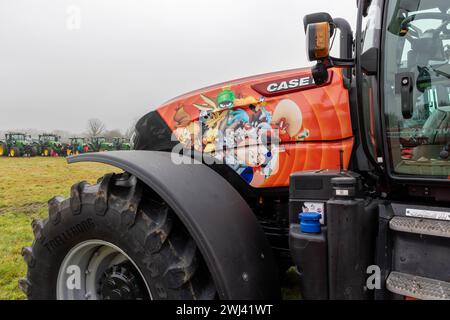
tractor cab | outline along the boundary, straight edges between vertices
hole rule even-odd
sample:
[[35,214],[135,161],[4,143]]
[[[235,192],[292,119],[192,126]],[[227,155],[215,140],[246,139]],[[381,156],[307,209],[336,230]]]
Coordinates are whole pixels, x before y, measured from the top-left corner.
[[43,135],[39,135],[39,141],[42,143],[55,142],[59,142],[60,138],[61,137],[53,134],[41,134]]
[[90,147],[93,151],[97,152],[108,151],[112,151],[113,149],[113,144],[109,142],[106,141],[108,140],[104,137],[92,137],[91,140]]
[[6,140],[10,142],[12,144],[19,142],[23,142],[26,141],[26,135],[22,133],[6,133],[5,136]]
[[74,144],[81,145],[85,144],[85,138],[77,137],[73,137],[75,138],[70,138],[70,144]]
[[114,150],[129,150],[131,149],[130,140],[126,138],[120,137],[114,137],[112,141],[113,147],[114,145]]
[[93,143],[97,143],[100,144],[106,142],[106,138],[104,137],[92,137],[91,140]]
[[[298,268],[303,271],[302,282],[304,296],[311,298],[356,299],[371,297],[379,299],[450,299],[450,258],[450,183],[450,0],[360,0],[358,4],[358,18],[353,58],[343,57],[335,58],[330,55],[330,42],[337,28],[335,21],[329,15],[322,13],[306,16],[305,21],[309,59],[317,63],[311,70],[316,85],[325,85],[332,68],[351,70],[353,75],[349,92],[355,138],[355,146],[349,169],[336,172],[298,172],[291,176],[290,204],[291,216],[290,247]],[[313,216],[316,220],[318,232],[311,232],[306,228]],[[375,283],[370,281],[370,274],[374,274]],[[320,200],[327,199],[322,206]]]
[[[322,32],[330,36],[334,25],[319,15],[311,15],[310,20],[318,23],[308,24],[309,58],[318,62],[313,68],[314,79],[319,84],[324,82],[331,67],[348,69],[354,67],[356,77],[350,95],[354,97],[354,122],[358,124],[359,151],[355,155],[353,163],[354,169],[365,172],[374,171],[382,180],[382,188],[386,193],[399,189],[398,197],[418,196],[435,200],[450,200],[450,192],[441,190],[441,186],[447,186],[450,174],[450,15],[450,0],[393,0],[389,1],[373,0],[359,1],[358,27],[355,44],[355,59],[330,58],[328,42],[318,36]],[[417,187],[418,183],[424,187]]]

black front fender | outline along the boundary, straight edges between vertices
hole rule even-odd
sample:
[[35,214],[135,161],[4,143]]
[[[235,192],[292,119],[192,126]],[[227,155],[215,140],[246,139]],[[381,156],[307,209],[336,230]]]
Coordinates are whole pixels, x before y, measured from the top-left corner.
[[119,168],[136,176],[168,203],[184,224],[196,242],[209,268],[221,299],[267,299],[280,298],[280,289],[276,265],[268,242],[256,218],[248,205],[240,195],[224,178],[208,167],[187,157],[182,158],[191,164],[176,164],[172,161],[170,152],[144,151],[115,151],[102,153],[89,153],[67,158],[68,163],[83,162],[98,162],[108,164]]

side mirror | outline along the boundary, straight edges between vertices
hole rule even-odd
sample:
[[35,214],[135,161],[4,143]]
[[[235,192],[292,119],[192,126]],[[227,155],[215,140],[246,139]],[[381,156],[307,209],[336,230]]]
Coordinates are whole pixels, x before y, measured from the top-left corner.
[[[321,85],[327,82],[329,78],[328,69],[333,67],[350,69],[354,67],[355,63],[354,59],[348,58],[351,54],[351,50],[352,34],[349,24],[344,19],[337,19],[333,20],[331,16],[327,13],[317,13],[305,16],[304,22],[306,33],[306,48],[309,61],[317,61],[317,63],[312,69],[312,75],[316,85]],[[344,51],[343,58],[330,57],[330,40],[336,30],[337,27],[341,32],[341,38],[347,41],[345,48],[350,47],[349,52]],[[342,37],[342,32],[346,36]]]
[[319,13],[315,13],[309,14],[304,16],[303,21],[304,29],[306,33],[307,27],[310,24],[322,22],[327,22],[330,24],[331,28],[331,36],[333,36],[334,29],[332,16],[329,13],[325,12],[317,12]]

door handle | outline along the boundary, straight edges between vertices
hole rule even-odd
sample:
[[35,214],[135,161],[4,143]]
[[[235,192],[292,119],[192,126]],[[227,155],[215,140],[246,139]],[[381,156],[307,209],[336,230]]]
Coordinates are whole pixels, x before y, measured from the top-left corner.
[[414,74],[409,72],[407,73],[400,73],[396,74],[396,94],[401,94],[401,107],[402,115],[404,119],[410,119],[413,114],[413,94]]

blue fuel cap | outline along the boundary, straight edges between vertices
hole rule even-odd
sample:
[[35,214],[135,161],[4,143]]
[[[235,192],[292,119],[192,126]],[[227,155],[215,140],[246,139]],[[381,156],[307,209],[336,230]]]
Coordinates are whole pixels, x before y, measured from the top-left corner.
[[299,214],[300,226],[301,233],[302,232],[307,233],[320,233],[321,231],[321,223],[320,225],[321,214],[317,212],[303,212]]

